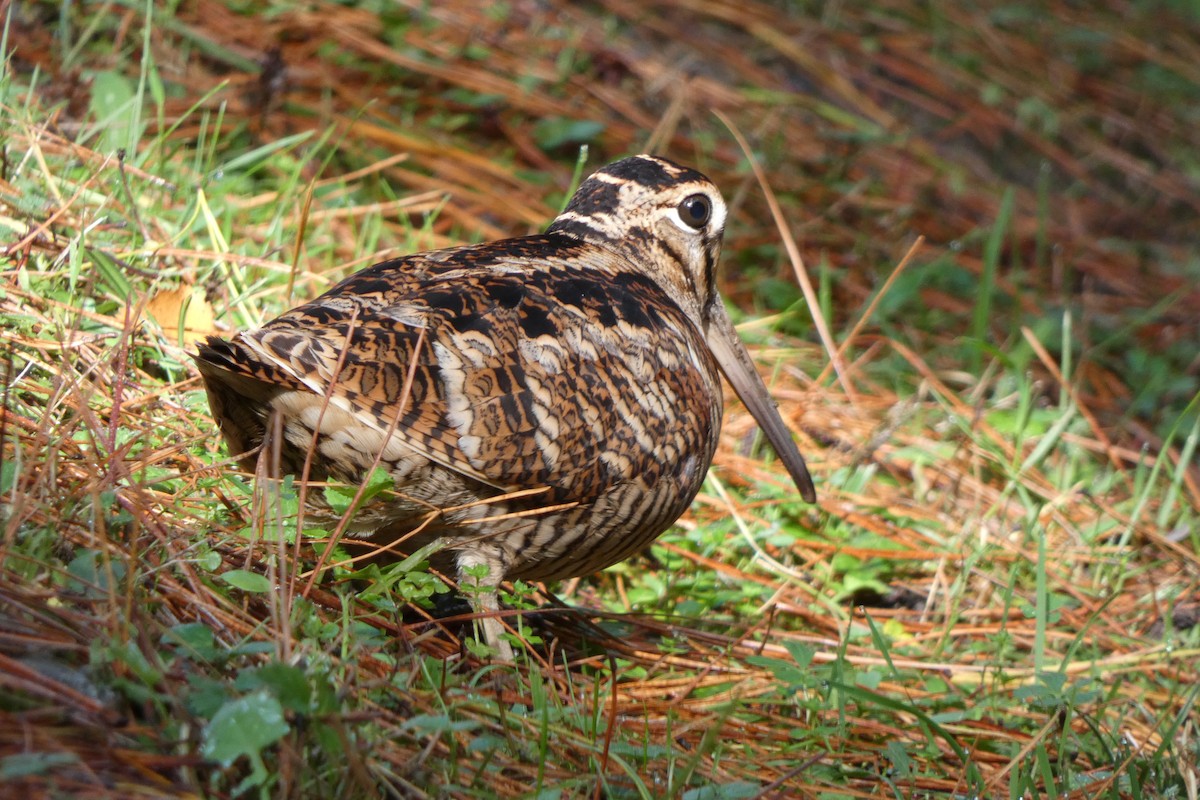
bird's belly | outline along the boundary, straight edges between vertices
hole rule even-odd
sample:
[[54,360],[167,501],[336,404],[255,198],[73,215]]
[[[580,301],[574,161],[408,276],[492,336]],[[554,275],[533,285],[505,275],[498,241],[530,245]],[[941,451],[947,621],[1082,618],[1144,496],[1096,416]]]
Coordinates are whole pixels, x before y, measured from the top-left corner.
[[675,463],[657,465],[650,480],[644,474],[610,487],[593,499],[556,502],[548,491],[515,498],[434,465],[418,470],[422,480],[408,486],[399,486],[395,494],[375,502],[361,512],[366,524],[352,524],[349,529],[394,553],[408,553],[441,538],[446,552],[433,563],[441,569],[451,569],[460,555],[469,554],[503,565],[505,579],[554,580],[589,574],[626,559],[652,542],[685,512],[703,483],[712,452],[688,454]]
[[[511,559],[507,574],[511,578],[531,580],[554,580],[589,574],[626,559],[645,547],[673,524],[688,507],[702,483],[704,475],[693,463],[677,477],[688,480],[662,481],[652,484],[636,480],[614,486],[595,501],[549,515],[523,531],[514,531],[510,538]],[[687,460],[694,462],[699,460],[693,456]]]

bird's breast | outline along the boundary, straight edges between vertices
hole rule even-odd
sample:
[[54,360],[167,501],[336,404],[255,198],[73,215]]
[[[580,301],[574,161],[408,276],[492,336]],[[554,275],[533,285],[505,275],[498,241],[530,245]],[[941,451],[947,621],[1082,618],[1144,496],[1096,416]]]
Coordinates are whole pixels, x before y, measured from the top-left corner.
[[721,397],[717,369],[696,328],[674,304],[649,281],[621,282],[604,273],[551,271],[522,274],[482,274],[471,290],[480,300],[466,307],[457,302],[431,305],[433,346],[446,414],[464,458],[498,485],[517,488],[549,484],[558,500],[595,500],[614,486],[638,478],[673,483],[681,495],[689,495],[702,478],[693,463],[711,461],[720,419]]

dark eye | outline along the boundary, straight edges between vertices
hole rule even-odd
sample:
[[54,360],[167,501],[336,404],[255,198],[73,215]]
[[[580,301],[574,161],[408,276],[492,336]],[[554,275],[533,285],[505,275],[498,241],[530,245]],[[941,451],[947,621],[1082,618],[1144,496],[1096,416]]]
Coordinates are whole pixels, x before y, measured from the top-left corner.
[[710,219],[712,208],[709,200],[704,194],[694,194],[684,199],[678,207],[679,214],[684,223],[698,230],[704,227]]

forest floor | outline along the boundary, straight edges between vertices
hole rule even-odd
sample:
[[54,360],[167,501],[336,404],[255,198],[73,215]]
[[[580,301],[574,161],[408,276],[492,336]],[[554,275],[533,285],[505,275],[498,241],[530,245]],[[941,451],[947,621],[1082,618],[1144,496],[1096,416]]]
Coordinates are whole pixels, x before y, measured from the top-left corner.
[[[899,0],[856,7],[749,0],[361,4],[190,1],[176,4],[0,2],[5,62],[0,84],[0,785],[31,797],[662,797],[692,799],[869,797],[1198,798],[1200,751],[1200,344],[1200,12],[1185,2],[936,5]],[[553,586],[515,586],[505,599],[524,640],[515,665],[492,664],[473,644],[470,614],[434,618],[447,583],[412,564],[356,569],[323,552],[323,533],[289,527],[296,488],[260,486],[230,465],[189,353],[200,336],[249,329],[375,260],[434,247],[543,229],[584,172],[634,152],[657,152],[709,174],[731,205],[720,284],[731,310],[817,480],[818,504],[805,505],[731,393],[715,466],[689,514],[644,553],[599,574]]]

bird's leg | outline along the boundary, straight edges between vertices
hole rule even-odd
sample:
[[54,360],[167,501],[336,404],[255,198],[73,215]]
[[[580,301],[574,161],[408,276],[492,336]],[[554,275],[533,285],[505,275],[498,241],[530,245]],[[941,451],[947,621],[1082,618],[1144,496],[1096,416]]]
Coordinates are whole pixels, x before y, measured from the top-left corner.
[[[468,593],[486,644],[494,650],[498,662],[511,663],[514,659],[512,648],[508,641],[502,637],[504,627],[499,618],[498,588],[505,572],[499,558],[474,551],[463,550],[458,557],[459,583]],[[486,574],[481,576],[482,568],[486,568]]]

